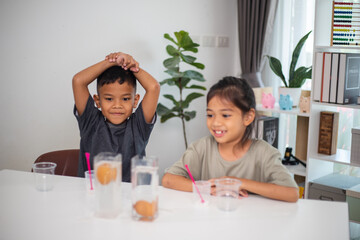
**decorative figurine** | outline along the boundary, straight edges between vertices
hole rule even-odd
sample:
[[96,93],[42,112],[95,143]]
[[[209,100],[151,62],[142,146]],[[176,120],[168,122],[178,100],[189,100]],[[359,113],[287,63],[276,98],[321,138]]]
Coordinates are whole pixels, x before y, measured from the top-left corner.
[[305,97],[301,96],[300,98],[299,109],[300,107],[300,112],[303,113],[309,113],[310,111],[310,97]]
[[283,94],[280,94],[280,96],[279,105],[281,110],[292,110],[293,100],[289,94],[288,93],[285,97]]
[[273,109],[274,107],[275,101],[275,97],[270,93],[267,94],[263,92],[262,95],[262,105],[264,108],[268,108]]

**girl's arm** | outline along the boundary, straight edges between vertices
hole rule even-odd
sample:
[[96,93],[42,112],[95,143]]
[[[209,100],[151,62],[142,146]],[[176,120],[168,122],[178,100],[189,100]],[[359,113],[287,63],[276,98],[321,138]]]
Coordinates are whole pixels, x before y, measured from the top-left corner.
[[294,187],[287,187],[274,184],[270,183],[264,183],[246,179],[239,179],[243,182],[242,183],[241,189],[243,189],[256,194],[273,199],[285,201],[290,202],[297,202],[299,195],[298,189]]
[[[242,182],[239,194],[246,197],[247,196],[247,192],[251,192],[268,198],[285,201],[288,202],[297,202],[299,196],[298,189],[294,187],[287,187],[274,184],[270,183],[257,182],[257,181],[240,178],[232,177],[226,177],[229,178],[233,178],[238,179]],[[212,187],[215,187],[215,180],[217,179],[211,179],[210,181],[212,185]]]
[[192,182],[191,180],[179,175],[169,174],[171,173],[165,173],[165,174],[162,179],[162,186],[164,187],[182,191],[192,192]]

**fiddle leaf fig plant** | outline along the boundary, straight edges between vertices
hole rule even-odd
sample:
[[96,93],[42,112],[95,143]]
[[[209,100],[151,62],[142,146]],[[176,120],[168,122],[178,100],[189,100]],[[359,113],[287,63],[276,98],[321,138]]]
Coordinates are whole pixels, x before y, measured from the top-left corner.
[[275,74],[281,79],[285,86],[285,87],[292,88],[299,88],[305,83],[306,79],[311,79],[312,75],[312,66],[308,67],[302,66],[298,68],[295,71],[295,67],[297,63],[300,53],[304,44],[311,32],[311,31],[304,36],[303,36],[297,44],[293,52],[289,70],[289,75],[288,80],[287,82],[285,78],[282,69],[282,65],[280,61],[276,58],[271,56],[267,56],[269,60],[269,63],[270,67]]
[[[172,107],[169,108],[161,103],[158,103],[157,108],[157,112],[160,117],[160,122],[163,123],[172,118],[176,117],[181,119],[184,139],[186,149],[188,146],[186,134],[185,121],[189,121],[196,117],[196,111],[188,110],[192,101],[205,95],[199,92],[199,90],[206,91],[205,87],[197,84],[193,84],[193,81],[204,82],[205,80],[202,74],[194,70],[184,70],[184,66],[190,66],[201,70],[205,68],[204,64],[196,62],[196,57],[188,54],[199,52],[198,51],[199,44],[193,42],[188,32],[184,31],[174,32],[175,39],[171,37],[167,32],[163,37],[173,43],[166,46],[166,50],[170,57],[164,60],[163,64],[166,69],[165,72],[170,75],[170,77],[160,82],[160,85],[168,85],[177,87],[178,93],[176,96],[169,94],[163,94],[163,97],[171,101]],[[185,89],[188,95],[185,95]]]

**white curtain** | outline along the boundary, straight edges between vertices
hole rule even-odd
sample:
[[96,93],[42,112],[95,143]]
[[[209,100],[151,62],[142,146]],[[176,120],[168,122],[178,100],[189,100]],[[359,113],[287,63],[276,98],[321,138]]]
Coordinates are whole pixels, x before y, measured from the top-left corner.
[[[300,39],[308,32],[313,29],[314,19],[314,14],[315,0],[279,0],[278,5],[277,13],[275,18],[273,35],[272,36],[272,40],[266,54],[277,58],[283,63],[283,71],[286,78],[288,78],[289,67],[293,50]],[[310,34],[302,50],[297,66],[308,66],[312,65],[313,41],[313,34]],[[266,60],[266,64],[262,72],[262,77],[265,86],[272,86],[275,90],[281,85],[281,81],[271,70]],[[308,83],[303,86],[304,89],[310,89],[311,83],[309,79]]]
[[[274,28],[271,41],[268,46],[264,49],[264,55],[269,55],[277,58],[283,63],[283,72],[287,80],[288,78],[289,66],[290,64],[293,50],[300,39],[308,32],[313,29],[314,21],[315,0],[279,0],[274,23]],[[287,126],[279,128],[279,138],[278,149],[283,155],[287,146],[292,147],[294,154],[296,139],[296,115],[280,114],[280,118],[281,126]],[[262,71],[262,79],[265,86],[273,87],[273,93],[275,97],[278,96],[278,87],[283,85],[280,79],[273,73],[269,66],[268,60],[266,60],[265,65]],[[312,65],[313,45],[313,32],[307,40],[302,50],[296,67],[301,66],[308,66]],[[303,89],[307,90],[311,90],[311,80],[309,80],[304,84]]]

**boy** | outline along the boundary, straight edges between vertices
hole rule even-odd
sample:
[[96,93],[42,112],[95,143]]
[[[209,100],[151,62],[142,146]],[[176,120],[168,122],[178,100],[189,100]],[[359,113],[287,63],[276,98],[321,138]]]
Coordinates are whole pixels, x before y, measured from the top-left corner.
[[[158,82],[148,73],[139,67],[139,64],[130,55],[119,52],[109,54],[105,59],[81,71],[74,76],[72,82],[73,92],[75,101],[74,114],[78,121],[81,137],[78,176],[83,177],[87,167],[85,152],[90,152],[90,162],[93,167],[93,158],[100,152],[116,152],[122,154],[122,181],[129,182],[130,176],[131,158],[136,155],[145,155],[145,149],[153,127],[156,120],[156,108],[160,90]],[[137,107],[140,97],[136,92],[136,80],[138,80],[146,92],[137,109],[133,114],[133,109]],[[92,99],[87,86],[97,78],[97,92]],[[97,108],[93,105],[96,104]]]

